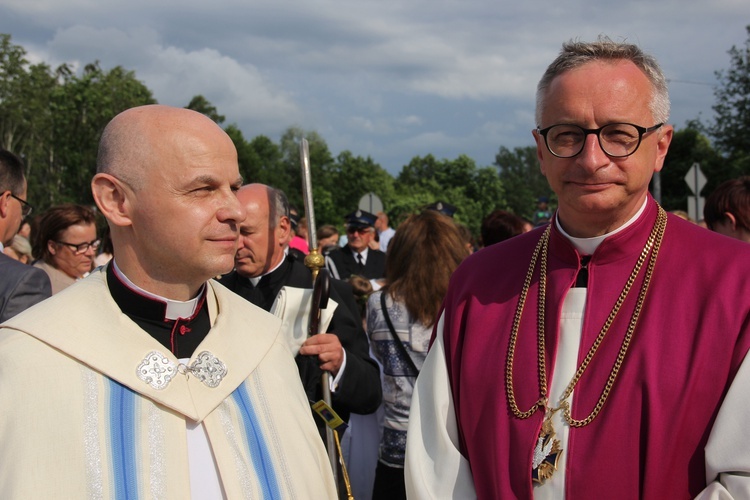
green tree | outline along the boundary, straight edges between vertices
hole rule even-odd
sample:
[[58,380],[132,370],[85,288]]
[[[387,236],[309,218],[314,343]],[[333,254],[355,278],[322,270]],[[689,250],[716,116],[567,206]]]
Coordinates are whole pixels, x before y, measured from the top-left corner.
[[396,220],[406,214],[417,211],[426,205],[436,201],[443,201],[456,206],[458,210],[454,216],[456,221],[467,226],[474,235],[478,234],[483,217],[496,208],[506,208],[502,182],[492,167],[477,168],[475,161],[466,155],[461,155],[454,160],[437,160],[430,154],[423,158],[415,157],[401,170],[396,183],[398,198]]
[[750,173],[750,24],[746,28],[748,37],[743,47],[734,46],[727,52],[730,56],[730,69],[715,72],[719,83],[714,92],[716,101],[713,107],[715,114],[715,120],[708,129],[718,151],[727,158],[731,168],[729,178]]
[[98,62],[86,65],[79,77],[65,63],[52,72],[46,64],[29,65],[24,48],[12,43],[10,35],[0,33],[0,145],[22,156],[26,162],[29,196],[40,209],[62,202],[92,203],[89,184],[95,168],[96,152],[101,131],[108,121],[121,111],[133,106],[155,102],[149,90],[128,71],[119,66],[107,71],[102,70]]
[[217,108],[212,104],[202,95],[196,95],[191,100],[189,104],[185,108],[199,112],[207,116],[216,123],[220,125],[225,121],[225,116],[218,113]]
[[250,183],[259,182],[261,166],[262,164],[260,157],[256,150],[250,142],[246,141],[242,132],[234,123],[226,127],[225,131],[232,140],[237,150],[239,169],[245,183]]
[[48,66],[44,64],[30,65],[25,57],[26,51],[20,46],[12,44],[10,35],[0,33],[0,146],[24,157],[27,169],[27,177],[34,177],[33,167],[36,162],[44,161],[46,157],[43,146],[52,130],[50,103],[52,93],[57,85],[56,78]]
[[696,122],[689,122],[687,127],[675,132],[661,172],[662,205],[668,210],[688,210],[687,198],[692,195],[684,179],[688,171],[694,163],[698,163],[707,180],[707,184],[701,195],[706,196],[722,181],[731,177],[727,162],[713,149],[708,138],[701,133]]
[[95,171],[98,142],[104,127],[115,115],[128,108],[155,102],[151,92],[144,84],[137,80],[134,73],[118,66],[108,71],[103,70],[97,62],[85,66],[81,76],[74,75],[65,64],[58,69],[59,84],[52,92],[50,103],[52,126],[45,148],[46,162],[37,167],[38,178],[44,180],[30,185],[30,189],[40,189],[33,198],[40,201],[43,207],[63,202],[92,203],[90,181]]
[[[332,164],[325,168],[319,185],[324,192],[320,194],[331,200],[331,205],[324,212],[320,210],[320,215],[316,215],[319,225],[327,223],[337,225],[341,225],[346,215],[357,209],[360,198],[368,193],[374,193],[380,198],[386,211],[390,211],[396,197],[393,177],[370,157],[355,156],[348,150],[340,153]],[[319,213],[318,201],[316,197],[316,214]]]
[[280,161],[281,157],[281,153],[278,145],[265,135],[258,135],[250,141],[250,145],[257,156],[257,178],[250,178],[246,177],[246,182],[257,182],[284,189],[278,184],[277,177],[281,170]]
[[554,194],[540,170],[535,145],[526,147],[516,147],[512,151],[505,147],[500,147],[499,152],[496,156],[495,163],[499,170],[499,175],[505,189],[505,200],[510,211],[518,215],[531,220],[539,197],[545,196],[553,201]]
[[[285,191],[291,204],[297,207],[300,214],[304,211],[300,155],[300,144],[303,137],[307,140],[310,158],[311,182],[314,191],[316,185],[320,185],[324,173],[333,162],[333,158],[324,139],[316,131],[305,131],[298,127],[289,127],[282,136],[279,144],[280,156],[278,164],[279,170],[274,174],[278,181],[272,185]],[[320,220],[316,214],[316,223]]]
[[415,157],[404,167],[399,175],[399,182],[411,186],[427,186],[434,182],[439,186],[445,186],[458,185],[470,182],[476,170],[476,166],[473,160],[464,154],[453,161],[447,160],[437,160],[433,155],[429,154],[422,158]]

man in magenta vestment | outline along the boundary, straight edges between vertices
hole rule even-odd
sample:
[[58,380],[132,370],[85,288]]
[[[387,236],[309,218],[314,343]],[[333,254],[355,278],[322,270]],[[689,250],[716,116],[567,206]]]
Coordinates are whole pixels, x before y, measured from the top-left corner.
[[661,170],[673,133],[666,80],[656,61],[636,46],[600,37],[595,43],[569,41],[538,83],[535,138],[540,166],[558,199],[558,210],[549,224],[476,253],[454,273],[428,357],[416,383],[407,442],[406,479],[408,498],[608,498],[750,498],[750,437],[745,424],[750,418],[750,361],[745,362],[750,344],[750,246],[667,214],[648,193],[651,176]]

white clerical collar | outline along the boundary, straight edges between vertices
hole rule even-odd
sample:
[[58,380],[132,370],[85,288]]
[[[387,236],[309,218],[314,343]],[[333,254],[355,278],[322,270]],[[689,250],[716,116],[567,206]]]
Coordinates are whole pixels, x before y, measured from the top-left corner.
[[194,314],[200,298],[202,294],[200,293],[194,298],[187,301],[179,301],[166,298],[152,293],[139,287],[127,278],[118,267],[114,258],[112,262],[114,272],[122,281],[127,287],[149,298],[162,302],[166,304],[165,315],[165,319],[170,320],[176,320],[180,318],[191,318]]
[[270,274],[280,267],[286,258],[288,254],[288,246],[284,250],[284,256],[273,268],[259,276],[255,277],[248,278],[251,283],[255,286],[257,286],[262,277],[266,275]]
[[557,228],[574,246],[581,255],[592,255],[601,243],[607,238],[618,233],[631,225],[639,218],[646,208],[648,201],[648,195],[637,213],[623,225],[611,232],[599,236],[588,238],[580,238],[569,235],[562,227],[557,216],[555,219]]

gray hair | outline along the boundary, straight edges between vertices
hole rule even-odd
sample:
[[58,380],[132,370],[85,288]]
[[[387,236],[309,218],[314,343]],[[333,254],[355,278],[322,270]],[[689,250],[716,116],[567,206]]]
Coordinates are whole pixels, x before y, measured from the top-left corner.
[[14,195],[18,196],[22,194],[25,184],[24,168],[22,160],[16,155],[11,152],[4,149],[0,149],[0,194],[8,190]]
[[268,186],[267,187],[269,206],[269,220],[272,228],[276,228],[282,216],[283,217],[289,217],[290,213],[290,207],[288,199],[286,195],[282,190]]
[[542,126],[541,118],[548,89],[554,78],[565,72],[579,67],[594,61],[603,61],[626,60],[631,62],[641,69],[651,83],[653,90],[649,107],[654,119],[658,123],[666,123],[669,118],[670,104],[667,81],[658,63],[654,57],[643,52],[637,45],[621,42],[615,42],[608,37],[600,35],[596,42],[584,42],[573,40],[563,43],[562,49],[559,55],[548,67],[538,84],[536,96],[536,117],[537,126]]

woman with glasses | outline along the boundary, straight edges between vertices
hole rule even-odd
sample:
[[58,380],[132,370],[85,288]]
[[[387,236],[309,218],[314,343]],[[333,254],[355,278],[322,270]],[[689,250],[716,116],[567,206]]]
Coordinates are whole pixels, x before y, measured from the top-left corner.
[[100,244],[97,235],[94,212],[85,206],[70,204],[65,204],[50,208],[39,218],[36,231],[32,238],[32,249],[34,257],[39,260],[33,265],[42,269],[49,275],[53,294],[57,293],[88,274],[92,270],[95,256]]

